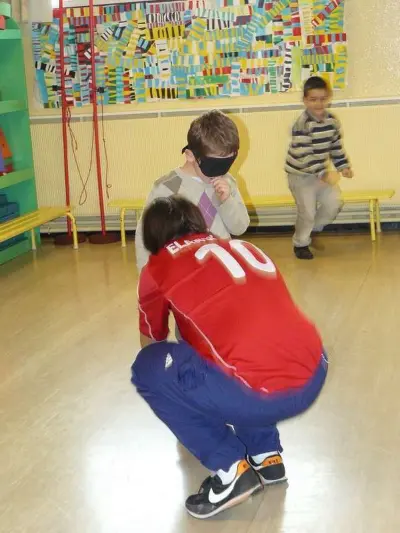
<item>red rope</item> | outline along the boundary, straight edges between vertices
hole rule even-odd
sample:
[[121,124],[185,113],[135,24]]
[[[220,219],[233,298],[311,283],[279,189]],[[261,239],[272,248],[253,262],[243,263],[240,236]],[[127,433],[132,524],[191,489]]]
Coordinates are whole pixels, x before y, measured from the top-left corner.
[[[67,105],[65,83],[65,77],[64,34],[64,9],[63,0],[59,0],[59,35],[60,51],[61,89],[62,121],[63,154],[64,162],[65,191],[66,205],[70,208],[70,182],[68,156],[68,144],[67,125],[68,121],[67,112]],[[67,218],[68,235],[71,235],[71,222],[69,218]]]
[[[62,128],[63,145],[64,165],[65,196],[65,202],[69,208],[71,204],[69,175],[68,156],[68,145],[67,124],[68,120],[67,115],[67,97],[65,93],[65,68],[64,45],[64,0],[58,0],[58,10],[60,34],[60,63],[61,77],[60,81],[61,85],[61,106]],[[68,235],[71,235],[71,222],[69,218],[67,218]]]
[[91,53],[92,77],[92,94],[93,116],[94,131],[96,154],[96,161],[98,185],[99,205],[100,209],[101,225],[102,234],[106,235],[104,203],[102,176],[99,130],[98,108],[97,99],[96,65],[95,40],[95,30],[94,7],[94,0],[89,0],[89,25],[90,31]]

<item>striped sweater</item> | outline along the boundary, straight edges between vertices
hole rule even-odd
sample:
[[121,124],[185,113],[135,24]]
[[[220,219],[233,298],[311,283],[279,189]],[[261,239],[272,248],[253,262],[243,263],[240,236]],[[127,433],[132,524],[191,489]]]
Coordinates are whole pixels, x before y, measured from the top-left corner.
[[350,166],[342,145],[340,130],[340,126],[336,118],[328,112],[323,119],[319,120],[312,116],[308,111],[304,111],[294,125],[292,131],[292,139],[290,144],[286,161],[285,169],[288,174],[293,174],[301,176],[314,175],[320,176],[326,171],[329,158],[330,158],[338,171],[342,170]]

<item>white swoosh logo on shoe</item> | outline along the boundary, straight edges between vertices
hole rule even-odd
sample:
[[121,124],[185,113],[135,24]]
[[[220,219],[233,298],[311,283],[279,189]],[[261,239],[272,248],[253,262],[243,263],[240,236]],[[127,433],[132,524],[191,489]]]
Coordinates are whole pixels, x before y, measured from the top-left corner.
[[210,489],[209,498],[210,503],[214,504],[218,504],[219,503],[229,496],[233,491],[235,487],[236,483],[240,477],[241,476],[238,476],[231,485],[229,485],[227,489],[216,495],[212,488]]

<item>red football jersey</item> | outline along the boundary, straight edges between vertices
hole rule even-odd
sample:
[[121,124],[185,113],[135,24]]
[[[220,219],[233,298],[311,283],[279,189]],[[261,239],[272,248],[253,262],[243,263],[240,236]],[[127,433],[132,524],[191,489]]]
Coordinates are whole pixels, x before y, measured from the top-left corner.
[[169,334],[168,321],[169,311],[173,313],[182,337],[203,356],[214,361],[229,374],[235,376],[253,389],[271,392],[302,386],[313,374],[320,360],[323,349],[321,339],[314,325],[310,323],[295,305],[278,270],[269,257],[251,243],[238,240],[225,241],[210,235],[195,235],[171,243],[151,258],[141,274],[138,290],[141,334],[158,341],[165,340]]

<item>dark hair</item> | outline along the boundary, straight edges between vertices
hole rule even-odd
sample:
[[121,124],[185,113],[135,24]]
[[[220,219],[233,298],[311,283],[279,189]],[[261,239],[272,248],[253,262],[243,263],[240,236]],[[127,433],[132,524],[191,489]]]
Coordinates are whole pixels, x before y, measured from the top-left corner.
[[188,148],[194,153],[196,157],[202,157],[209,156],[210,154],[218,156],[227,156],[233,153],[237,153],[239,149],[239,135],[237,127],[233,121],[221,112],[217,110],[213,110],[202,115],[193,121],[188,132],[187,138]]
[[323,78],[316,76],[312,76],[314,77],[310,77],[304,84],[304,88],[303,91],[304,97],[307,97],[309,93],[311,90],[320,89],[325,90],[330,94],[331,90],[329,85]]
[[188,200],[178,195],[174,195],[166,198],[157,198],[145,209],[142,220],[143,228],[143,242],[146,249],[152,254],[156,254],[170,241],[193,234],[206,233],[208,231],[206,223],[200,210],[197,206]]

